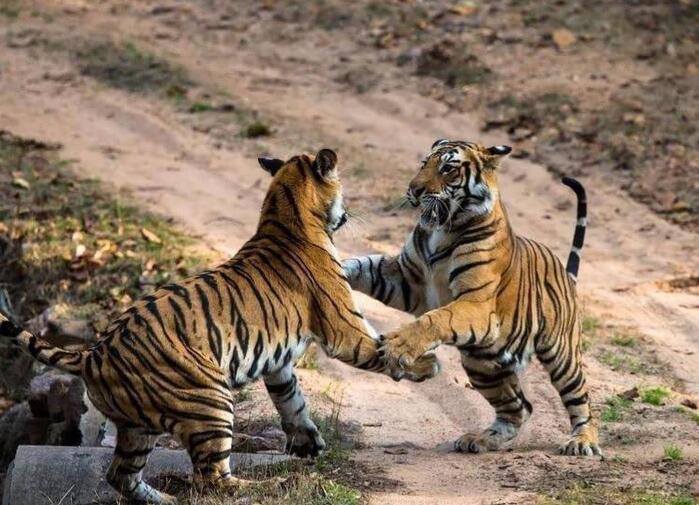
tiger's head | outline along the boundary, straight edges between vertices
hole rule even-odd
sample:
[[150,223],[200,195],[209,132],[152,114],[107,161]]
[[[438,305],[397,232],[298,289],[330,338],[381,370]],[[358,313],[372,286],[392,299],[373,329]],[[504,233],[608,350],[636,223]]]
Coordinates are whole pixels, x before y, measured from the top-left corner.
[[423,227],[429,229],[444,227],[452,228],[474,218],[487,215],[491,213],[498,199],[497,181],[495,172],[502,158],[511,152],[511,148],[505,145],[488,147],[465,141],[453,141],[442,139],[435,142],[417,174],[410,183],[407,193],[407,198],[413,206],[422,208],[420,222]]
[[287,161],[269,158],[258,158],[258,162],[263,169],[273,176],[263,207],[262,217],[273,215],[287,224],[303,229],[310,227],[320,227],[330,236],[348,221],[348,215],[343,202],[342,187],[336,170],[337,156],[335,152],[329,149],[321,149],[313,159],[305,154],[292,157]]

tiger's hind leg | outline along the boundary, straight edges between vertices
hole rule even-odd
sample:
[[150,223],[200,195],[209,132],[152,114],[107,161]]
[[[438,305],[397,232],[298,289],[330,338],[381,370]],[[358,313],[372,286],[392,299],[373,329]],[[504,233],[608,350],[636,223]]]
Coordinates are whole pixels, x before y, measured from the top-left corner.
[[173,496],[160,492],[142,480],[142,471],[146,464],[149,456],[155,446],[158,435],[150,433],[139,427],[127,427],[122,425],[118,427],[117,442],[112,462],[107,473],[107,480],[112,487],[133,502],[157,504],[173,504],[177,502]]
[[489,427],[479,434],[466,434],[455,441],[455,450],[459,452],[478,453],[498,450],[507,442],[515,438],[521,426],[528,418],[532,411],[532,407],[525,397],[521,389],[518,378],[514,371],[494,369],[484,373],[481,366],[476,368],[476,361],[462,355],[462,363],[474,388],[492,405],[496,412],[496,419]]
[[212,490],[231,493],[251,486],[268,487],[277,485],[279,481],[254,481],[237,478],[232,475],[230,464],[233,430],[233,413],[229,411],[217,410],[213,418],[210,412],[206,420],[188,420],[176,423],[173,429],[174,434],[179,438],[189,453],[194,468],[193,477],[193,484],[200,491]]
[[586,379],[582,364],[582,356],[579,343],[579,331],[569,339],[557,338],[541,339],[536,350],[539,360],[548,371],[551,381],[558,392],[568,413],[572,429],[571,438],[559,448],[562,454],[587,456],[601,455],[597,423],[592,415]]

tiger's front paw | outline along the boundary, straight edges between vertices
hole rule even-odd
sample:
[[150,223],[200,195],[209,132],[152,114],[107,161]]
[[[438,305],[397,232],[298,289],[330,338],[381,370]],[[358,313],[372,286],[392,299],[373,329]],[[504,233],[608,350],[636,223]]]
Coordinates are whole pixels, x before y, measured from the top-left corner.
[[[395,332],[390,332],[383,336],[383,350],[392,369],[401,369],[407,372],[417,365],[417,361],[432,347],[421,342],[419,338],[409,338],[406,334]],[[437,358],[430,358],[435,360]]]
[[435,377],[439,372],[441,367],[440,363],[435,354],[429,352],[417,358],[413,364],[409,367],[400,369],[404,375],[402,376],[413,382],[420,382]]
[[306,427],[301,426],[297,427],[284,427],[287,434],[286,452],[290,454],[303,458],[308,457],[314,458],[321,454],[326,445],[321,435],[315,426],[310,426]]
[[584,456],[603,455],[599,445],[599,438],[597,428],[595,424],[591,423],[585,425],[572,435],[568,441],[560,447],[559,452],[562,454],[576,456]]

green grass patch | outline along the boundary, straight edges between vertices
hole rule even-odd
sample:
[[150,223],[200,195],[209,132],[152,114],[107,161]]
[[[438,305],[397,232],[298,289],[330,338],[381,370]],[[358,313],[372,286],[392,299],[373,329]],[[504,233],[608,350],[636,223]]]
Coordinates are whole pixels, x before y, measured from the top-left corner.
[[673,444],[664,447],[664,459],[670,461],[677,461],[681,460],[683,456],[683,452],[681,448]]
[[619,489],[598,485],[587,486],[579,485],[560,492],[554,496],[540,499],[539,504],[544,505],[696,505],[695,499],[689,495],[678,493],[666,493],[648,490]]
[[582,323],[582,331],[586,334],[594,335],[596,333],[600,326],[599,320],[593,317],[584,317]]
[[662,386],[656,386],[658,387],[647,388],[640,391],[640,398],[642,402],[652,405],[657,406],[663,405],[665,400],[669,397],[670,391],[666,388]]
[[19,17],[21,10],[18,4],[14,2],[9,2],[5,1],[0,7],[0,17],[2,17],[13,20]]
[[629,348],[636,347],[638,343],[636,339],[633,336],[620,334],[615,334],[617,335],[612,336],[610,340],[611,343],[616,346]]
[[600,417],[603,422],[618,422],[622,420],[625,412],[632,406],[632,400],[616,395],[615,396],[608,398],[605,406],[601,413]]
[[260,121],[255,121],[243,128],[243,136],[249,138],[255,138],[267,136],[271,135],[272,131],[270,127],[266,124]]
[[188,111],[192,113],[200,113],[207,112],[215,110],[214,106],[207,102],[194,102],[190,104]]
[[626,372],[636,374],[642,374],[645,368],[643,363],[637,358],[624,352],[617,352],[608,350],[601,353],[598,358],[600,362],[610,367],[612,370],[620,372]]
[[182,68],[137,46],[130,42],[117,43],[109,42],[98,43],[88,43],[75,53],[79,68],[82,74],[91,77],[112,87],[132,92],[147,93],[145,92],[161,93],[173,99],[182,96],[191,85],[191,81]]

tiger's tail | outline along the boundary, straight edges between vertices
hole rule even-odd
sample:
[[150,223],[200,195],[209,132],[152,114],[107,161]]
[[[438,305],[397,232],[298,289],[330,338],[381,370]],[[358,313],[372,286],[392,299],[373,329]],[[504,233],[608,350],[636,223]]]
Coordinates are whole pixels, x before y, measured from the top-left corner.
[[4,314],[0,311],[0,336],[5,336],[15,338],[18,344],[26,351],[39,361],[45,364],[75,375],[81,376],[85,359],[90,351],[70,351],[54,346],[48,342],[17,326]]
[[572,189],[575,193],[577,197],[577,219],[574,236],[571,249],[566,266],[566,271],[576,283],[584,241],[587,223],[587,201],[585,189],[581,183],[575,179],[563,176],[562,183]]

